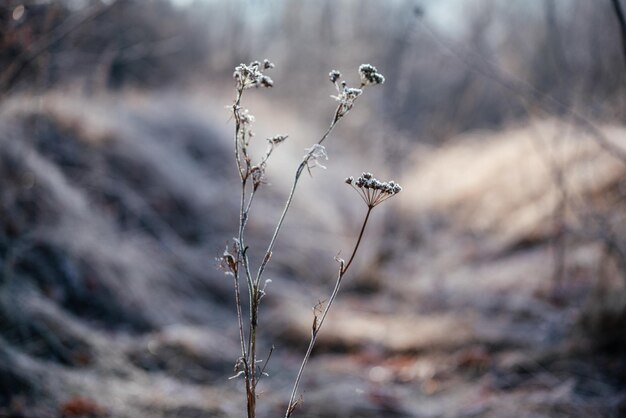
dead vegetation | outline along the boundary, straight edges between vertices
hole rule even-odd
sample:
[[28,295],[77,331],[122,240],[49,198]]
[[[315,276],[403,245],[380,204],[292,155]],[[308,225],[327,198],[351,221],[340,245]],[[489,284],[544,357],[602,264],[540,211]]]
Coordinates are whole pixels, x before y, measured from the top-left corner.
[[[333,271],[331,260],[353,237],[361,203],[329,198],[344,189],[336,180],[363,170],[350,154],[386,167],[382,175],[395,176],[405,187],[394,208],[383,208],[368,230],[364,247],[312,356],[301,417],[620,417],[626,413],[626,368],[624,330],[626,314],[625,165],[613,150],[624,149],[624,71],[618,23],[610,6],[576,0],[568,9],[551,0],[534,10],[511,10],[498,0],[472,12],[464,33],[447,37],[428,17],[432,11],[426,3],[420,20],[399,2],[381,12],[378,1],[364,1],[357,14],[346,2],[288,2],[274,14],[211,3],[187,13],[157,0],[148,13],[138,1],[91,2],[107,10],[53,42],[55,30],[80,21],[66,2],[16,2],[0,5],[0,78],[11,76],[0,101],[0,417],[221,417],[242,415],[241,386],[231,379],[238,349],[231,283],[214,266],[236,224],[237,199],[224,191],[235,184],[227,110],[232,94],[219,85],[231,77],[232,67],[250,54],[275,56],[283,92],[250,97],[260,136],[281,130],[303,134],[289,139],[268,174],[268,198],[257,202],[262,216],[249,224],[251,242],[265,242],[290,182],[288,175],[329,111],[327,92],[319,89],[303,100],[301,92],[315,74],[325,74],[334,64],[346,69],[365,61],[380,62],[388,82],[337,131],[328,169],[313,182],[303,175],[302,185],[314,198],[293,200],[302,217],[287,220],[269,274],[273,281],[267,300],[261,349],[278,346],[269,369],[273,379],[261,381],[262,416],[284,413],[284,403],[310,333],[313,306],[324,299]],[[6,73],[8,63],[30,57],[17,73]],[[32,55],[41,37],[49,41],[42,53]],[[24,17],[12,18],[18,3],[26,5]],[[611,143],[598,143],[598,133]],[[249,14],[259,19],[248,25]]]

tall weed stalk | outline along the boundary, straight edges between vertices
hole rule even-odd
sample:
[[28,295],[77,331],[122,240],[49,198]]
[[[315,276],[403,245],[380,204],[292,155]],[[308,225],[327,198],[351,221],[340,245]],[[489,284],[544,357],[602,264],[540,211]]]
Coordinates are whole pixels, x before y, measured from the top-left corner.
[[[241,105],[245,90],[254,87],[273,87],[274,81],[265,73],[275,67],[269,60],[236,66],[233,76],[236,84],[236,93],[232,111],[234,121],[233,150],[240,183],[240,201],[238,230],[232,246],[226,248],[220,259],[222,267],[233,279],[241,355],[236,362],[234,378],[243,377],[245,385],[247,418],[256,418],[257,385],[266,372],[267,364],[272,354],[273,347],[264,359],[259,359],[257,342],[259,337],[259,311],[268,281],[263,281],[264,273],[271,258],[284,221],[290,209],[300,179],[305,169],[309,172],[316,167],[325,168],[322,163],[327,157],[325,143],[338,123],[349,113],[365,88],[384,83],[384,78],[372,65],[364,64],[359,67],[360,84],[358,88],[348,87],[339,72],[334,70],[329,73],[329,78],[338,93],[333,97],[338,103],[328,127],[318,141],[308,148],[296,169],[291,188],[261,261],[255,270],[251,264],[246,239],[246,229],[256,193],[263,187],[267,165],[276,148],[287,139],[287,135],[278,135],[267,139],[267,149],[257,160],[251,155],[249,146],[254,137],[251,127],[255,118]],[[322,326],[330,309],[336,298],[343,280],[357,253],[372,211],[376,206],[401,191],[401,187],[393,181],[381,182],[368,173],[364,173],[356,179],[349,177],[344,181],[357,191],[367,207],[355,245],[347,261],[336,257],[339,266],[333,290],[321,314],[314,316],[309,344],[295,379],[284,417],[289,418],[299,405],[298,391],[301,380]],[[244,290],[247,294],[246,302],[241,294]]]

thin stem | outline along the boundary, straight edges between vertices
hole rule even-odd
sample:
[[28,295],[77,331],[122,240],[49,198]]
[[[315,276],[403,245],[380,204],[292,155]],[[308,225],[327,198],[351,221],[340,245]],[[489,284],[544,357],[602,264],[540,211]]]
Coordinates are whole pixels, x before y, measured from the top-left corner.
[[285,418],[289,418],[293,412],[295,408],[294,402],[304,370],[308,362],[317,339],[319,332],[332,305],[338,294],[342,280],[345,275],[355,256],[360,245],[373,206],[368,206],[368,210],[363,222],[357,241],[347,264],[341,262],[335,285],[327,304],[318,321],[315,322],[312,330],[311,339],[295,380],[285,415]]
[[[255,353],[256,347],[256,308],[257,293],[253,285],[247,249],[244,240],[244,231],[247,224],[248,214],[254,195],[254,188],[246,205],[246,189],[250,174],[250,170],[244,137],[240,144],[240,135],[242,128],[240,112],[240,106],[243,88],[237,89],[237,95],[233,110],[235,121],[234,143],[235,151],[235,157],[241,182],[240,211],[237,248],[238,252],[238,261],[243,267],[246,276],[249,300],[250,331],[248,341],[248,349],[246,353],[246,340],[243,328],[242,308],[239,285],[239,268],[235,278],[237,312],[240,330],[240,341],[242,348],[242,357],[244,365],[244,373],[246,386],[247,404],[247,418],[255,418],[256,396],[255,367],[256,357]],[[242,165],[241,152],[244,156],[246,161],[245,169]]]
[[[258,286],[266,266],[271,257],[273,249],[287,213],[291,205],[299,179],[304,169],[307,165],[308,160],[306,159],[301,162],[297,169],[291,189],[282,212],[267,248],[262,262],[259,267],[255,280],[255,282]],[[339,110],[341,105],[339,105],[328,128],[321,138],[316,144],[320,145],[325,141],[341,118],[339,115]]]
[[265,371],[273,353],[275,349],[275,348],[272,344],[272,346],[269,351],[268,355],[262,368],[260,371],[259,376],[255,384],[255,388],[258,383],[265,375]]
[[240,148],[238,143],[239,139],[239,133],[241,129],[241,119],[239,113],[241,100],[243,92],[243,88],[241,89],[237,89],[237,94],[235,102],[233,105],[233,113],[235,120],[235,132],[234,137],[235,157],[237,165],[239,175],[242,181],[244,180],[244,175],[240,159]]
[[243,264],[246,275],[249,291],[252,287],[252,282],[249,267],[249,262],[246,247],[244,241],[244,231],[247,221],[248,214],[245,209],[246,207],[245,201],[246,199],[246,180],[244,179],[241,186],[240,209],[240,218],[238,236],[238,245],[240,260]]
[[256,408],[256,396],[255,389],[254,385],[250,382],[250,379],[246,379],[248,380],[246,393],[247,391],[247,410],[248,418],[255,418]]
[[374,206],[368,206],[368,210],[367,212],[362,226],[356,243],[351,256],[347,263],[342,268],[344,274],[348,269],[352,262],[360,245],[362,238],[364,234],[365,228],[369,219],[372,210]]
[[[239,241],[237,245],[238,261],[242,260],[244,250],[242,250],[243,227],[245,226],[245,220],[243,214],[243,206],[245,199],[245,182],[240,162],[239,147],[238,139],[241,126],[241,120],[239,114],[240,105],[243,92],[243,89],[237,89],[237,94],[235,102],[233,106],[233,113],[235,120],[234,145],[235,151],[235,157],[237,164],[238,172],[242,181],[242,189],[240,209],[239,230]],[[241,347],[242,351],[242,357],[245,361],[247,355],[245,346],[246,341],[243,329],[243,319],[241,301],[239,282],[239,268],[234,273],[236,306],[239,325]],[[247,282],[249,287],[250,281]]]
[[239,275],[237,271],[234,276],[235,296],[236,306],[238,322],[240,338],[241,347],[242,359],[246,359],[246,350],[245,346],[246,344],[244,331],[242,310],[241,307],[240,291],[239,284]]

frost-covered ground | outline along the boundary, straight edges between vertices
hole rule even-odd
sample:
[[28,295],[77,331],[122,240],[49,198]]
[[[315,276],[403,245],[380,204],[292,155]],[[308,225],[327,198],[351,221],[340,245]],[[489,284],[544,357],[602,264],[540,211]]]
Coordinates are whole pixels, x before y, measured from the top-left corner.
[[[596,146],[594,140],[554,119],[453,139],[445,147],[421,148],[409,157],[398,179],[405,190],[379,212],[365,238],[365,245],[329,319],[302,385],[303,401],[299,417],[617,417],[625,414],[626,398],[623,317],[610,310],[623,302],[624,286],[600,232],[622,228],[624,164]],[[234,233],[237,193],[231,159],[230,122],[220,100],[211,101],[210,94],[181,95],[129,93],[94,97],[49,93],[41,97],[17,96],[3,102],[0,112],[0,248],[3,269],[0,296],[0,416],[23,417],[228,417],[244,415],[242,383],[232,377],[238,344],[231,282],[216,269],[214,260]],[[262,351],[276,346],[259,399],[260,417],[280,414],[310,332],[311,307],[327,297],[334,271],[333,256],[352,242],[361,205],[340,180],[363,169],[398,174],[393,168],[340,144],[354,126],[346,121],[329,146],[329,168],[304,181],[275,252],[261,325]],[[268,175],[269,186],[249,227],[254,236],[250,246],[263,245],[303,150],[319,128],[255,97],[250,104],[262,130],[273,130],[278,122],[291,136]],[[624,128],[605,126],[602,131],[620,144],[626,139]],[[563,188],[570,203],[561,208]],[[557,257],[564,241],[564,258]]]

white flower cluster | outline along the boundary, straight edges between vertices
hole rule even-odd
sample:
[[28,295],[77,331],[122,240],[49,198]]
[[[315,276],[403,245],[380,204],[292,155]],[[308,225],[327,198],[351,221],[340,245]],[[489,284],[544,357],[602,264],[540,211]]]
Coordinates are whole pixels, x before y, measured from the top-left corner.
[[359,73],[361,81],[361,86],[383,84],[385,80],[384,76],[378,72],[377,68],[369,64],[362,64],[359,68]]
[[382,182],[373,177],[372,173],[365,172],[355,180],[353,176],[346,178],[345,182],[357,190],[365,202],[369,207],[373,207],[379,204],[402,191],[402,187],[394,181]]
[[247,65],[243,63],[236,67],[232,77],[237,81],[237,89],[241,90],[252,87],[257,87],[261,86],[266,87],[272,87],[274,83],[272,79],[263,73],[263,71],[274,68],[274,64],[269,61],[266,58],[262,63],[258,61],[254,61]]
[[255,120],[255,117],[251,114],[250,114],[248,109],[244,109],[239,112],[239,114],[240,122],[244,125],[248,125],[252,124]]
[[349,88],[344,85],[341,90],[337,91],[340,93],[336,96],[330,96],[340,102],[345,109],[343,114],[347,113],[352,107],[356,99],[362,94],[362,90],[357,88]]
[[342,75],[338,71],[334,70],[329,73],[330,80],[334,83],[338,93],[339,94],[330,96],[341,103],[337,111],[336,118],[339,119],[349,112],[353,106],[356,99],[362,94],[362,90],[358,88],[353,88],[347,87],[347,83],[344,81],[338,82]]
[[341,77],[341,73],[340,72],[336,70],[332,70],[329,74],[329,78],[332,83],[336,83]]
[[353,106],[355,101],[363,92],[362,88],[371,85],[376,85],[384,83],[385,79],[377,70],[375,67],[369,64],[362,64],[359,68],[359,74],[361,82],[360,88],[350,88],[344,80],[340,80],[342,76],[340,72],[336,70],[332,70],[329,74],[330,81],[335,85],[338,94],[331,97],[340,102],[336,115],[337,120],[347,114]]

